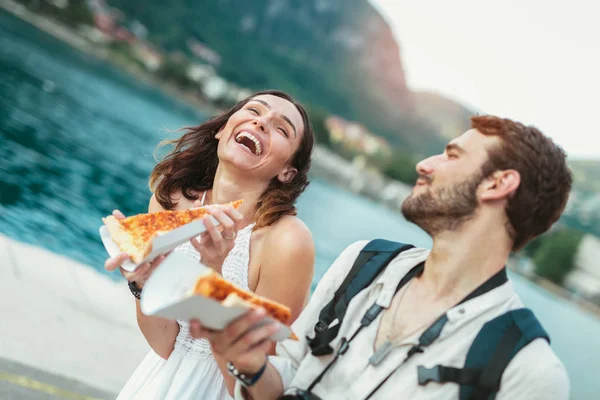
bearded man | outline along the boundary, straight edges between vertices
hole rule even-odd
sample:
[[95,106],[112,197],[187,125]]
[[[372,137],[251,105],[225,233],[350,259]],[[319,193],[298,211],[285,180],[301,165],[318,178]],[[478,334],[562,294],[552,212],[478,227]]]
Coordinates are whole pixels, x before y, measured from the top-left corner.
[[269,356],[270,337],[280,328],[276,323],[265,323],[265,314],[259,310],[250,312],[219,332],[204,330],[196,320],[192,322],[192,335],[208,338],[214,351],[228,361],[230,373],[238,379],[236,399],[400,399],[564,400],[569,398],[569,381],[564,367],[551,349],[547,335],[531,311],[525,308],[507,277],[505,265],[510,254],[550,228],[564,210],[573,181],[564,152],[536,128],[493,116],[472,117],[472,128],[448,144],[443,153],[425,159],[416,166],[419,176],[411,195],[402,205],[403,215],[431,235],[434,245],[428,250],[381,241],[356,243],[348,247],[333,264],[320,282],[307,306],[292,327],[300,341],[286,340],[277,344],[277,355]]

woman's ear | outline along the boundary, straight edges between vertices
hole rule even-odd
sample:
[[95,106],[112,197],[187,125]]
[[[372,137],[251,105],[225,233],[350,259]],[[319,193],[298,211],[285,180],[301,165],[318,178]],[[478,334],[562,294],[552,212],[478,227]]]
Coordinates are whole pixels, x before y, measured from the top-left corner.
[[285,184],[291,182],[299,171],[295,168],[290,166],[291,167],[288,167],[277,176],[277,177],[280,182]]
[[224,127],[225,126],[221,127],[217,133],[216,132],[215,139],[220,140],[221,136],[222,138],[223,132]]

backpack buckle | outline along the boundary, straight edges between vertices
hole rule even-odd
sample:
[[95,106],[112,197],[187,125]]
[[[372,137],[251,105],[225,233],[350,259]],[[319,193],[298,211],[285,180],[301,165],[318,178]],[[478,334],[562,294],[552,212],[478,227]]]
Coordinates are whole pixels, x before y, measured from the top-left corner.
[[320,333],[326,329],[328,328],[327,323],[326,325],[323,321],[319,321],[315,326],[315,331],[316,333]]
[[423,386],[432,381],[435,382],[441,382],[441,367],[442,366],[438,365],[431,368],[427,368],[423,366],[418,366],[418,384]]

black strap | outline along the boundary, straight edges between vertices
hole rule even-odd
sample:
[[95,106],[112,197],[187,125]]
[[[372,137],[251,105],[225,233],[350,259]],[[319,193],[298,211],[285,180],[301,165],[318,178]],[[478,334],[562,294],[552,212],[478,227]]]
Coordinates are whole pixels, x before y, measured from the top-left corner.
[[[369,286],[378,274],[400,253],[415,246],[378,239],[371,241],[359,254],[346,277],[335,293],[332,299],[321,311],[319,315],[319,320],[315,326],[314,338],[306,337],[313,355],[318,356],[334,353],[330,344],[337,336],[349,304],[353,297],[364,288]],[[367,273],[367,280],[354,280],[364,266]],[[330,326],[337,319],[336,325]]]
[[430,382],[436,382],[440,383],[447,382],[454,382],[463,385],[475,385],[481,377],[481,370],[473,368],[457,368],[438,365],[431,368],[427,368],[423,366],[418,366],[418,381],[419,385],[425,385]]
[[498,391],[500,387],[501,378],[504,371],[513,357],[514,349],[517,343],[522,338],[521,332],[516,324],[511,324],[508,328],[499,344],[487,364],[484,368],[477,383],[475,388],[472,393],[471,400],[486,400],[490,394]]
[[474,298],[482,295],[502,285],[508,281],[507,271],[506,268],[503,268],[472,292],[459,303],[459,305]]
[[382,310],[383,308],[377,304],[373,304],[367,311],[361,320],[360,326],[356,330],[352,335],[348,341],[344,336],[341,340],[339,347],[334,357],[328,364],[325,368],[313,381],[306,390],[306,394],[310,394],[312,390],[322,379],[328,370],[333,366],[340,356],[346,353],[349,348],[350,344],[353,340],[364,327],[369,326],[372,322]]
[[[327,365],[324,369],[312,382],[304,393],[308,396],[314,387],[320,382],[326,373],[349,348],[349,345],[362,329],[370,325],[377,317],[384,308],[374,303],[367,311],[362,318],[359,326],[348,340],[344,337],[341,339],[339,348],[334,357]],[[396,292],[406,284],[410,279],[423,271],[424,265],[424,261],[410,270],[400,282],[396,289]],[[327,332],[322,332],[322,338],[323,337],[328,337],[323,335],[332,331],[331,327]],[[336,336],[339,329],[340,322],[335,330]],[[313,348],[313,355],[315,355],[315,351]]]
[[[419,337],[418,344],[414,346],[408,351],[407,355],[401,364],[389,374],[373,389],[365,399],[367,400],[373,396],[375,392],[381,388],[391,377],[401,365],[407,361],[415,354],[424,352],[425,348],[432,344],[439,336],[448,320],[447,315],[444,314],[429,326],[421,336]],[[500,286],[508,281],[506,268],[503,269],[483,283],[457,304],[458,305],[462,304],[467,301],[484,294]],[[423,272],[424,267],[424,263],[419,266]]]

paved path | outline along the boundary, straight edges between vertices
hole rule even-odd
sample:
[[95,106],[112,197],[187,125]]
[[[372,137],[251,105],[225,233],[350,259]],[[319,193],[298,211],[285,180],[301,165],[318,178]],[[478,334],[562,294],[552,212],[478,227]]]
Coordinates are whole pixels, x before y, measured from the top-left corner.
[[[88,267],[66,258],[36,247],[20,243],[0,235],[0,347],[0,400],[11,399],[45,399],[68,398],[72,399],[99,398],[114,398],[110,393],[117,393],[149,349],[136,324],[134,304],[126,285],[121,282],[116,282]],[[67,397],[66,392],[85,397]]]
[[116,398],[116,394],[96,389],[77,381],[52,374],[12,361],[0,358],[0,399],[5,400],[18,400],[22,399],[33,400],[44,400],[48,399],[59,400],[107,400]]

